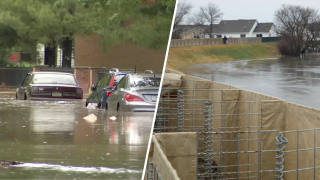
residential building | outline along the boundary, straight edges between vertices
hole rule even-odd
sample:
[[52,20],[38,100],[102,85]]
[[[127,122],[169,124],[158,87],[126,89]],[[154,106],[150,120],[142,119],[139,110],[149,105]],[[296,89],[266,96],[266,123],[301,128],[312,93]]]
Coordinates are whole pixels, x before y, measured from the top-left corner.
[[174,36],[176,36],[172,38],[186,39],[201,38],[203,38],[204,32],[206,31],[207,27],[204,26],[204,27],[196,25],[177,25],[179,26],[175,29]]
[[[218,38],[226,36],[229,38],[253,37],[278,37],[274,31],[274,25],[272,22],[268,23],[260,23],[255,19],[240,19],[238,20],[223,20],[218,24],[213,24],[211,27],[211,34],[213,38]],[[190,25],[181,25],[180,39],[186,39],[186,37],[191,38],[210,38],[209,33],[210,34],[209,30],[210,26],[208,25],[204,26]]]

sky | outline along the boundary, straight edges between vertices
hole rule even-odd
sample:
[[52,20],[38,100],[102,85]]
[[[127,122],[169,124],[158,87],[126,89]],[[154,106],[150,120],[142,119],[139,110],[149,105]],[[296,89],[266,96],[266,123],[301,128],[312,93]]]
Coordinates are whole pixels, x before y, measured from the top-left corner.
[[316,9],[320,12],[320,0],[223,0],[219,1],[213,0],[186,0],[194,5],[192,12],[198,11],[201,6],[206,6],[210,2],[211,2],[219,6],[221,10],[224,14],[223,16],[223,20],[251,19],[256,19],[260,22],[273,22],[274,18],[274,14],[276,10],[280,9],[282,4],[299,5]]

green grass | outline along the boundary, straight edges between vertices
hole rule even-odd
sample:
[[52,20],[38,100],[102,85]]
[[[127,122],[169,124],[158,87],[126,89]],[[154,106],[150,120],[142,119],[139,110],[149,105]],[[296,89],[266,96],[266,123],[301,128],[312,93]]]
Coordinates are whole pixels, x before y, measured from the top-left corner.
[[255,59],[264,58],[279,57],[280,55],[277,49],[277,42],[268,42],[266,43],[261,43],[239,44],[229,44],[198,46],[187,46],[170,48],[168,57],[167,66],[172,69],[179,70],[180,68],[195,64],[210,63],[215,63],[225,61],[247,59]]
[[273,54],[267,46],[269,44],[260,43],[259,44],[255,44],[247,45],[249,44],[239,45],[226,45],[216,48],[208,49],[204,51],[209,55],[220,56],[227,56],[235,60],[242,59],[246,59],[263,57],[274,56]]

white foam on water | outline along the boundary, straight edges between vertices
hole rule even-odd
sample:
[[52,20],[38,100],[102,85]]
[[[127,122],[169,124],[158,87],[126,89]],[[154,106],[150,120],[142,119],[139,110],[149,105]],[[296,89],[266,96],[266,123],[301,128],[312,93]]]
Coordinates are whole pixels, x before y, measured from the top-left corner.
[[97,109],[98,104],[96,103],[90,103],[87,105],[87,109]]
[[25,164],[17,165],[12,166],[15,167],[21,167],[25,169],[34,169],[51,170],[67,172],[76,172],[95,173],[104,173],[111,174],[130,173],[142,173],[142,171],[140,170],[135,170],[123,168],[117,168],[99,167],[95,167],[75,166],[67,166],[51,164],[41,163],[23,163]]

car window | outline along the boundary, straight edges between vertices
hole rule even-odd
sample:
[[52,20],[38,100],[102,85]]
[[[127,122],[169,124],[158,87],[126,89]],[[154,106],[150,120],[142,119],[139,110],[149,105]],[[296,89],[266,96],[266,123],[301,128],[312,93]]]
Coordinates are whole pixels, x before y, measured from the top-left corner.
[[160,86],[161,78],[157,77],[148,77],[136,76],[132,78],[130,82],[130,87],[158,87]]
[[119,74],[118,76],[117,74],[114,80],[114,85],[117,85],[124,76],[127,76],[124,74]]
[[77,85],[77,83],[74,76],[73,75],[65,74],[34,74],[33,77],[32,83],[37,84],[64,84],[73,85]]
[[124,88],[126,83],[127,77],[123,77],[120,81],[118,85],[117,84],[117,89]]
[[111,74],[109,74],[105,76],[98,82],[96,87],[97,89],[98,90],[105,87],[109,84],[109,82],[113,75]]

